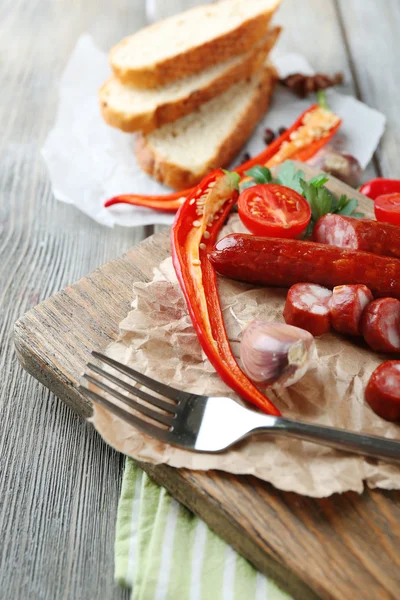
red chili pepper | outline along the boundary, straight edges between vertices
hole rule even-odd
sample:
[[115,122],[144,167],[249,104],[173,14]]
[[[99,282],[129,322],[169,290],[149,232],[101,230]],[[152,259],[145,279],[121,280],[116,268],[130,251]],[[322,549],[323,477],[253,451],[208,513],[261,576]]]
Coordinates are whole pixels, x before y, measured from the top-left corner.
[[400,180],[392,179],[379,178],[375,178],[365,183],[360,187],[359,191],[364,195],[374,200],[379,196],[394,193],[400,192]]
[[[326,114],[319,104],[315,104],[302,113],[289,129],[286,129],[281,136],[280,136],[255,157],[238,166],[236,170],[240,175],[254,166],[261,164],[268,167],[270,162],[279,152],[284,142],[290,142],[292,134],[307,124],[307,120],[312,118],[313,114]],[[289,158],[293,160],[299,160],[304,161],[309,159],[329,141],[337,131],[341,124],[341,119],[337,117],[331,127],[325,131],[325,135],[323,135],[318,139],[314,140],[303,148],[294,151],[291,155],[286,157],[285,160]]]
[[156,210],[170,212],[176,212],[186,198],[186,194],[196,188],[192,188],[189,190],[184,190],[184,192],[176,192],[171,194],[158,196],[126,195],[116,196],[106,201],[104,205],[106,208],[116,204],[128,204],[150,208]]
[[[255,157],[238,166],[235,171],[243,176],[246,171],[255,165],[274,166],[287,159],[306,161],[319,151],[335,134],[342,123],[340,118],[316,104],[307,109],[296,121],[293,125]],[[189,196],[195,188],[190,188],[162,196],[124,195],[115,197],[105,203],[106,207],[119,203],[123,203],[146,207],[158,210],[175,211],[180,207],[180,198]],[[322,123],[311,128],[322,136],[312,141],[302,148],[297,149],[295,143],[290,141],[293,133],[304,128],[309,120],[318,117],[322,120],[331,115],[335,118],[329,123]],[[279,154],[285,150],[285,156],[281,159]],[[286,146],[282,147],[286,141]]]
[[300,150],[292,156],[292,160],[297,160],[301,162],[305,162],[311,158],[325,146],[330,139],[335,135],[339,128],[341,124],[341,119],[336,126],[331,129],[328,135],[317,140],[316,140],[303,149]]
[[171,232],[172,258],[177,277],[185,298],[191,319],[201,345],[208,358],[223,381],[243,398],[254,404],[269,414],[280,415],[279,411],[274,406],[243,373],[232,353],[226,332],[217,289],[216,274],[208,258],[208,254],[212,248],[218,234],[238,196],[238,188],[239,176],[235,182],[233,174],[225,174],[218,169],[202,180],[178,211]]

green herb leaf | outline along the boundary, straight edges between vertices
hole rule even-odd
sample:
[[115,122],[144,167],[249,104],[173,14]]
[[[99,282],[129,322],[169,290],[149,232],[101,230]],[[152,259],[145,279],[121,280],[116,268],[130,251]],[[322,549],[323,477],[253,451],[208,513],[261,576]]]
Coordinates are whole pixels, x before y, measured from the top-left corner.
[[320,187],[326,183],[329,179],[325,174],[321,173],[310,180],[309,183],[313,185],[313,186],[317,188]]
[[348,200],[345,206],[339,210],[336,211],[337,213],[346,216],[350,216],[357,207],[357,201],[355,198]]
[[317,195],[319,205],[319,209],[320,213],[319,218],[325,214],[333,211],[334,198],[330,191],[325,187],[319,187]]
[[313,229],[315,225],[315,221],[312,219],[311,219],[307,227],[304,232],[303,232],[301,237],[304,239],[311,237],[313,230]]
[[311,182],[307,182],[303,179],[300,180],[302,188],[303,194],[310,205],[312,214],[313,221],[317,221],[322,216],[332,211],[333,197],[327,188],[323,187],[315,187]]
[[304,172],[297,170],[293,162],[291,161],[286,161],[280,169],[276,182],[277,183],[295,190],[302,195],[303,191],[300,180],[304,178]]
[[348,204],[349,200],[345,194],[342,194],[339,199],[339,200],[336,205],[334,213],[335,212],[337,212],[343,209]]
[[245,175],[251,177],[255,180],[257,184],[264,184],[272,182],[272,176],[270,170],[266,167],[261,166],[257,165],[245,172]]
[[314,212],[318,212],[317,203],[317,188],[311,185],[307,182],[301,178],[300,182],[302,190],[302,194],[310,205],[312,214],[312,218],[314,218]]
[[239,187],[240,191],[241,192],[248,188],[253,187],[258,184],[253,180],[248,180],[242,183],[241,183]]
[[352,217],[357,218],[364,218],[365,216],[365,214],[360,212],[353,212],[351,215]]

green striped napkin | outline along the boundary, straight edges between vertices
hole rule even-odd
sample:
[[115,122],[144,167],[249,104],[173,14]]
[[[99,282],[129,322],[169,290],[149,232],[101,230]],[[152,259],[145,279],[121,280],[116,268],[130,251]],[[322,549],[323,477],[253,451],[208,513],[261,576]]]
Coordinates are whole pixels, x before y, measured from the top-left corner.
[[258,572],[242,557],[207,527],[205,523],[176,501],[162,488],[156,484],[128,458],[126,464],[118,511],[115,550],[115,578],[121,585],[132,588],[132,600],[244,600],[288,600],[288,596],[281,591],[263,575]]

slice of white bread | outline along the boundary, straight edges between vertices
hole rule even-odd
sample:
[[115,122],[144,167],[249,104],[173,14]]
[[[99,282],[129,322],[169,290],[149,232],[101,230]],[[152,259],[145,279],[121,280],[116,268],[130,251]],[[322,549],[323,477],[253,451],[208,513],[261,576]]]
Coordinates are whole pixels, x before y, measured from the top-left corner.
[[274,27],[245,54],[235,57],[211,67],[200,73],[192,75],[163,87],[154,89],[142,89],[126,84],[121,83],[114,75],[100,88],[99,97],[101,110],[104,120],[110,125],[127,132],[140,131],[147,133],[167,123],[172,122],[191,112],[204,103],[227,90],[230,86],[260,70],[265,61],[267,55],[274,45],[280,33],[280,27]]
[[197,7],[149,26],[124,39],[110,51],[110,62],[115,74],[122,82],[145,88],[157,87],[201,71],[210,66],[246,52],[265,35],[266,28],[274,12],[280,4],[280,0],[223,0],[223,1]]
[[229,165],[246,141],[268,107],[274,86],[279,76],[271,64],[265,66],[257,73],[247,80],[234,85],[221,95],[203,105],[194,112],[172,123],[167,124],[147,135],[138,134],[135,149],[136,156],[141,167],[160,182],[176,189],[183,189],[195,185],[211,170]]

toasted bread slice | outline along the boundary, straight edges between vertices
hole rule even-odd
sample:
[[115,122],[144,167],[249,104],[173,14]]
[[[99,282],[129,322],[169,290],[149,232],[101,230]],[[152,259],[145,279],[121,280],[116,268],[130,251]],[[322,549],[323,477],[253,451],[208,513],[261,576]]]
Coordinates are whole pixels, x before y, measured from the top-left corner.
[[280,33],[280,27],[275,27],[269,31],[265,37],[256,44],[246,53],[213,66],[198,74],[189,76],[183,79],[160,88],[145,90],[121,83],[114,75],[100,88],[99,97],[101,110],[104,120],[110,125],[127,132],[141,131],[147,133],[163,125],[174,121],[188,114],[204,103],[227,90],[230,86],[260,70],[265,61],[267,55],[274,45]]
[[182,189],[195,185],[211,170],[229,165],[248,138],[268,107],[274,86],[278,78],[276,71],[270,64],[247,80],[236,84],[219,96],[203,105],[196,111],[172,123],[167,124],[147,135],[139,133],[136,140],[135,154],[141,167],[160,182],[176,189]]
[[110,51],[110,62],[115,74],[122,82],[145,88],[154,88],[199,72],[213,65],[248,51],[254,44],[264,36],[269,22],[274,12],[280,4],[280,0],[224,0],[217,3],[194,8],[145,28],[121,41]]

